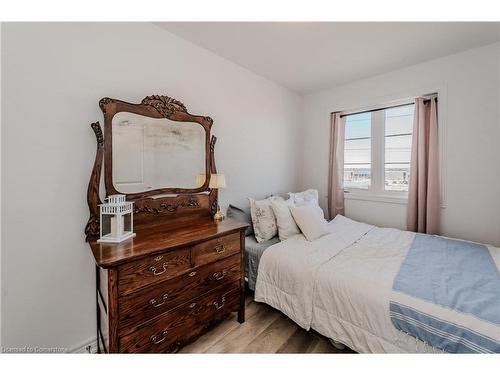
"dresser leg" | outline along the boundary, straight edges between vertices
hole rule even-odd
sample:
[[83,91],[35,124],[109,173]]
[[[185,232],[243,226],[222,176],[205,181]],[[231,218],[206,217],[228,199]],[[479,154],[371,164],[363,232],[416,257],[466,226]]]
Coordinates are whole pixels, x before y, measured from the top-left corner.
[[241,260],[241,268],[240,291],[240,307],[238,311],[238,322],[241,324],[245,322],[245,309],[246,303],[245,299],[246,295],[245,290],[245,250],[244,252],[245,246],[245,237],[244,230],[240,230],[240,238]]
[[245,322],[245,297],[244,293],[241,293],[240,300],[240,307],[238,311],[238,322],[241,324]]
[[97,348],[97,353],[99,354],[101,353],[100,346],[100,334],[99,330],[100,324],[100,320],[99,299],[99,288],[100,280],[99,269],[97,265],[95,267],[96,276],[95,277],[96,285],[95,289],[96,297],[96,326]]
[[245,313],[244,309],[240,309],[238,312],[238,322],[241,324],[245,322]]

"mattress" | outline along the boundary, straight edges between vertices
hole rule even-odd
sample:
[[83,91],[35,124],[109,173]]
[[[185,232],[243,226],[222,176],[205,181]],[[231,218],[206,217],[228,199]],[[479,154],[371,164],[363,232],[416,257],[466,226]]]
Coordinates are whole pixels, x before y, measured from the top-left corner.
[[274,237],[269,240],[264,242],[258,243],[253,235],[250,235],[245,237],[245,273],[248,280],[248,285],[251,290],[255,290],[255,285],[257,277],[257,273],[260,260],[262,255],[267,248],[279,242],[278,237]]

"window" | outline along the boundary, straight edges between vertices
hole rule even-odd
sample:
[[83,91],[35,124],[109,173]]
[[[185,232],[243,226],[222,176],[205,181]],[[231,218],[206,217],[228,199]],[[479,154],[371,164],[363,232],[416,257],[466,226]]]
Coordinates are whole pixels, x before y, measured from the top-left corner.
[[408,191],[410,167],[413,121],[413,115],[414,105],[389,109],[385,110],[385,119],[384,123],[385,137],[384,182],[384,188],[388,191]]
[[344,186],[345,192],[378,195],[406,196],[409,184],[414,105],[410,104],[387,109],[361,113],[346,116],[345,129],[344,166]]
[[344,187],[351,188],[368,189],[371,184],[371,113],[365,113],[347,116],[345,124],[344,166]]

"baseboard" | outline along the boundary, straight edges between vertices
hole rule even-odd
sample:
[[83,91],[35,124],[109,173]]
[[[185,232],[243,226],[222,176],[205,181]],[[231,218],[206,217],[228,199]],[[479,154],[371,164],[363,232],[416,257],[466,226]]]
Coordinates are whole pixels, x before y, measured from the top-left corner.
[[93,338],[88,340],[82,344],[76,347],[69,351],[69,353],[80,354],[93,354],[97,353],[97,338]]

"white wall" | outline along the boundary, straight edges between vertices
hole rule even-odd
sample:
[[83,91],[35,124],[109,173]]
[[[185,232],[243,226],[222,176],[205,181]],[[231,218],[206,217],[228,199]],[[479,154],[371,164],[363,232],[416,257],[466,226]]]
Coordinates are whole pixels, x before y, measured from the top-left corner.
[[[302,187],[317,187],[320,191],[323,206],[326,207],[328,166],[329,118],[332,111],[356,109],[384,103],[403,98],[434,92],[439,92],[439,116],[441,129],[442,171],[444,206],[441,212],[442,234],[500,245],[500,149],[499,145],[500,137],[500,43],[491,45],[431,61],[400,70],[309,95],[304,98],[303,125],[303,150]],[[347,200],[346,205],[346,215],[355,219],[383,226],[405,227],[406,205],[356,200]]]
[[[2,219],[0,214],[0,349],[2,346],[2,299],[3,297],[1,263],[2,265],[2,246],[1,242],[2,234]],[[2,35],[2,28],[0,24],[0,89],[2,86],[2,61],[1,57]],[[0,92],[0,131],[2,126],[2,112],[1,89]],[[0,213],[2,208],[2,190],[1,185],[2,177],[0,174]],[[0,133],[0,166],[2,162],[2,149],[1,145],[2,145],[1,139],[2,131]]]
[[87,218],[86,189],[95,154],[95,139],[89,123],[103,119],[97,101],[105,96],[136,102],[151,94],[166,94],[183,101],[191,113],[211,116],[214,120],[213,133],[217,136],[216,155],[218,170],[226,175],[228,188],[222,192],[222,202],[244,203],[247,196],[261,197],[271,192],[285,192],[297,188],[299,157],[296,152],[300,133],[300,99],[297,95],[234,64],[172,35],[152,24],[13,24],[2,24],[2,201],[2,289],[2,333],[4,346],[56,346],[71,349],[95,336],[94,275],[93,260],[82,235]]

